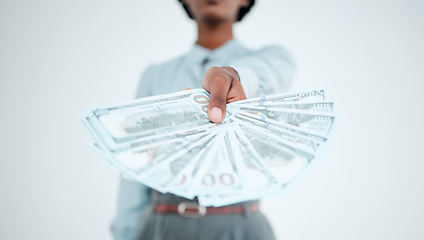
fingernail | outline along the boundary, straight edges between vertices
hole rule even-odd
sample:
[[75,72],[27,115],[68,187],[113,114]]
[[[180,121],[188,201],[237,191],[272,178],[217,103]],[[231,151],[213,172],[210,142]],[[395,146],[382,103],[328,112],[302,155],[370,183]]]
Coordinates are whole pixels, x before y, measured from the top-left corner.
[[222,120],[222,110],[219,108],[216,107],[212,108],[212,109],[210,113],[210,120],[213,122],[220,123]]

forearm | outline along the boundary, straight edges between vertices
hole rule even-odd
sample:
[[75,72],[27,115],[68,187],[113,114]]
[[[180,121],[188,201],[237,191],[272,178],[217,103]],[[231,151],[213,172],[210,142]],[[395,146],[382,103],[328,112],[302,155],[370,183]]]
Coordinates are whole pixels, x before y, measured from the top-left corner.
[[237,71],[239,77],[247,97],[254,97],[260,95],[266,95],[287,90],[291,84],[294,72],[294,62],[290,54],[282,48],[275,46],[271,46],[257,51],[250,55],[237,60],[231,63],[230,67]]

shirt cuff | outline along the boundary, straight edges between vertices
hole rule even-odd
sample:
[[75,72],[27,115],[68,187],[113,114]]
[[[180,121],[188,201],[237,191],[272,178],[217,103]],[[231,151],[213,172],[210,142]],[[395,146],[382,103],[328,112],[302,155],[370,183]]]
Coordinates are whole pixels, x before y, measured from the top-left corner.
[[245,93],[247,98],[256,97],[259,87],[259,80],[257,76],[253,70],[248,67],[235,64],[237,65],[231,65],[231,66],[238,74]]

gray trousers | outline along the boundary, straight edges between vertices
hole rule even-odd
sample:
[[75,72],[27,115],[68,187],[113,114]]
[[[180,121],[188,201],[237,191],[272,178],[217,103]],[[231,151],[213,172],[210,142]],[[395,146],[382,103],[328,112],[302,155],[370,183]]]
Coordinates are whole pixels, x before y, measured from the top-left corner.
[[[261,212],[246,212],[242,214],[212,214],[197,218],[182,217],[177,213],[156,213],[153,209],[155,204],[162,203],[177,205],[181,202],[197,202],[198,199],[190,200],[170,194],[163,194],[156,191],[152,190],[151,197],[152,198],[151,205],[145,209],[142,214],[139,229],[136,240],[276,240],[273,232],[267,220]],[[236,205],[246,206],[253,202],[244,202]]]

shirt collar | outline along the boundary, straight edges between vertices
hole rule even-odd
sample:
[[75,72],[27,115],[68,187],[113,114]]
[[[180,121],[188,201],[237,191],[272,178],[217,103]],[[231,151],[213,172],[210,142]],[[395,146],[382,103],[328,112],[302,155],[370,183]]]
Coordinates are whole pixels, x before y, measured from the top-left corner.
[[201,46],[197,44],[194,45],[192,49],[188,54],[188,58],[190,62],[195,64],[202,63],[206,58],[210,60],[214,60],[225,59],[233,55],[237,52],[245,48],[244,47],[239,41],[238,41],[234,39],[231,39],[221,46],[214,50],[210,50]]

